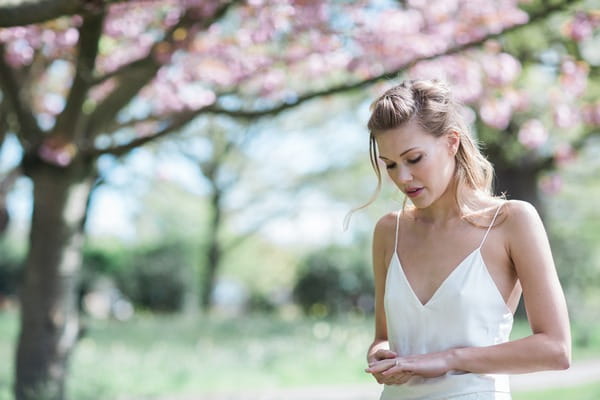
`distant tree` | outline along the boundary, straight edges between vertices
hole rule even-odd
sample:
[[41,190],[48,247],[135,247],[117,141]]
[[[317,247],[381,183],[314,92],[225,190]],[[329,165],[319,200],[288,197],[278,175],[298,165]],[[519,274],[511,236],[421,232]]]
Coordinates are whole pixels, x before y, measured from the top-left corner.
[[[207,221],[202,246],[204,250],[200,262],[202,278],[200,292],[202,309],[208,313],[212,306],[212,295],[224,257],[233,252],[266,224],[282,215],[289,216],[294,213],[295,204],[290,202],[286,205],[280,205],[267,208],[262,205],[274,194],[296,193],[304,187],[326,180],[333,174],[340,173],[341,167],[331,166],[322,170],[299,175],[290,173],[287,165],[272,164],[286,179],[270,179],[261,177],[256,164],[262,162],[250,153],[252,146],[259,135],[254,132],[257,128],[250,126],[244,121],[237,121],[221,118],[209,118],[187,130],[189,134],[174,140],[176,151],[196,166],[200,177],[204,177],[208,190],[206,195],[207,209]],[[252,213],[251,222],[241,231],[223,233],[228,221],[241,216],[246,218]],[[228,201],[241,187],[245,189],[243,202],[233,206]],[[201,131],[202,135],[194,134],[196,129]],[[302,117],[307,118],[306,110]]]

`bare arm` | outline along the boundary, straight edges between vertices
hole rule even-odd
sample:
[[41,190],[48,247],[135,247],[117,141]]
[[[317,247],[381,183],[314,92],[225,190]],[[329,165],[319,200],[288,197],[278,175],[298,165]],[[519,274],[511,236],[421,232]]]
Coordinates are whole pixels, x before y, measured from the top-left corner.
[[372,247],[373,270],[375,291],[375,335],[374,340],[367,353],[367,362],[370,363],[376,360],[374,354],[379,350],[389,350],[389,345],[387,335],[387,327],[384,306],[385,279],[387,270],[385,263],[386,258],[385,239],[389,237],[391,216],[387,215],[379,220],[374,229]]
[[529,203],[512,201],[507,225],[511,258],[513,262],[523,289],[523,295],[528,318],[533,334],[521,339],[493,346],[480,348],[474,347],[456,349],[451,352],[451,369],[455,369],[481,373],[523,373],[541,370],[556,369],[565,369],[569,367],[571,356],[571,345],[570,328],[566,303],[557,275],[546,232],[537,212]]
[[[386,262],[389,251],[386,251],[386,245],[389,246],[391,241],[395,236],[395,215],[389,214],[380,219],[376,225],[374,230],[372,251],[373,259],[373,268],[375,288],[375,337],[367,352],[367,361],[369,365],[386,360],[393,360],[399,355],[389,350],[389,345],[387,333],[387,326],[384,305],[385,282],[387,273],[387,267]],[[378,383],[392,385],[405,383],[413,374],[405,372],[400,372],[392,376],[384,376],[380,371],[372,374]]]
[[395,360],[383,360],[371,368],[369,372],[385,371],[382,375],[392,375],[404,371],[410,371],[416,374],[428,377],[439,376],[451,370],[459,370],[477,373],[522,373],[553,369],[565,369],[569,367],[571,356],[571,341],[568,314],[565,299],[558,279],[546,233],[537,211],[528,203],[517,201],[510,201],[510,217],[505,221],[510,254],[522,287],[526,310],[533,335],[521,339],[491,346],[458,348],[441,352],[399,358],[399,366],[394,366]]

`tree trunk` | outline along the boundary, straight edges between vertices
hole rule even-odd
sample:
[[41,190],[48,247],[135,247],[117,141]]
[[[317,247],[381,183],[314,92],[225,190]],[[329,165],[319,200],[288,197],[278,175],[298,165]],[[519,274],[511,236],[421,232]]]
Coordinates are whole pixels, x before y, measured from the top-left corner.
[[34,183],[34,206],[31,226],[29,251],[24,265],[25,273],[23,285],[20,292],[21,312],[21,326],[17,352],[15,394],[17,400],[49,399],[54,400],[64,399],[68,358],[78,338],[79,324],[76,291],[81,263],[84,237],[82,223],[85,216],[88,196],[93,182],[91,163],[77,162],[66,168],[59,168],[37,162],[26,171]]
[[512,167],[496,167],[495,171],[496,175],[495,189],[497,193],[506,192],[507,198],[523,200],[531,203],[541,214],[543,208],[538,187],[539,172],[538,168],[532,167],[531,168],[523,167],[518,168]]
[[217,187],[214,187],[211,199],[211,209],[212,213],[209,227],[207,251],[205,265],[205,272],[202,287],[202,308],[204,312],[209,312],[212,305],[212,294],[215,285],[217,272],[221,259],[221,249],[218,237],[218,234],[221,222],[221,193]]
[[[508,167],[496,166],[495,171],[496,175],[495,190],[497,194],[505,192],[508,199],[515,199],[527,201],[535,207],[542,218],[544,215],[544,210],[538,186],[539,172],[539,168],[531,167],[527,168],[523,167],[518,168],[507,166]],[[521,299],[515,313],[516,317],[526,319],[526,312],[523,301]]]

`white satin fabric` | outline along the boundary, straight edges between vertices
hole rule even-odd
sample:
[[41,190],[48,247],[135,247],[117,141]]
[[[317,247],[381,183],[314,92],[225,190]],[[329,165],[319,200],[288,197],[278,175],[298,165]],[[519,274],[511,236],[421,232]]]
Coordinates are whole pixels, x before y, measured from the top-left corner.
[[[397,254],[398,218],[396,224],[396,247],[387,271],[384,302],[390,348],[401,356],[436,352],[458,347],[477,346],[488,346],[508,341],[513,323],[513,316],[489,273],[481,254],[481,249],[499,211],[499,207],[479,246],[468,255],[450,274],[425,305],[418,299],[405,275]],[[413,377],[403,385],[385,385],[380,400],[510,400],[509,376],[496,374],[480,374],[452,371],[440,377],[432,378]]]

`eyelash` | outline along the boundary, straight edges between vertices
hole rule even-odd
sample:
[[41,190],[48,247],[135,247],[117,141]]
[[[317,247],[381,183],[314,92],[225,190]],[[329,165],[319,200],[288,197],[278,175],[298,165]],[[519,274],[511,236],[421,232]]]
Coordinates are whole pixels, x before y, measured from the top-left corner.
[[[419,162],[421,160],[422,156],[423,155],[419,155],[419,156],[413,159],[406,160],[411,164],[415,164]],[[396,166],[395,162],[394,164],[386,165],[386,169],[388,169],[388,170],[393,168]]]

